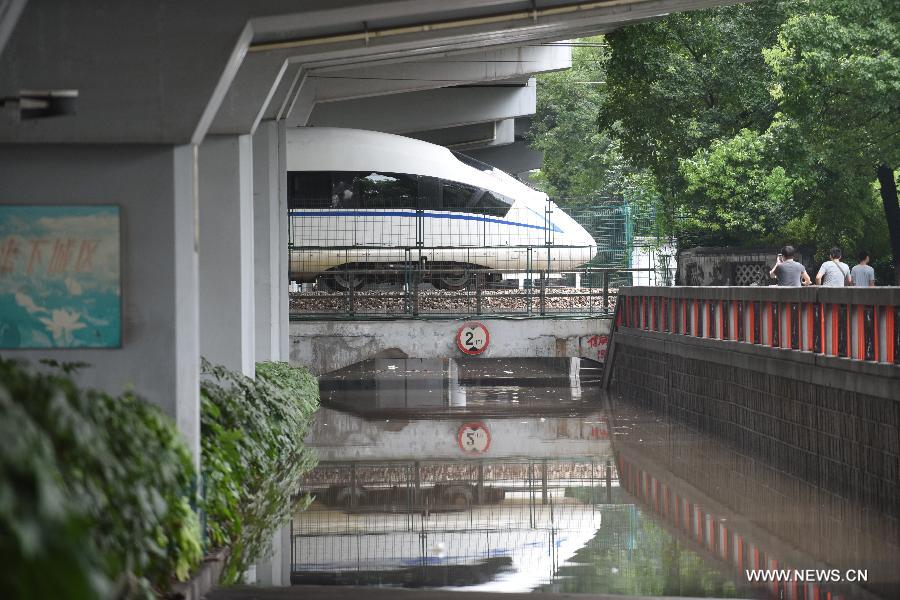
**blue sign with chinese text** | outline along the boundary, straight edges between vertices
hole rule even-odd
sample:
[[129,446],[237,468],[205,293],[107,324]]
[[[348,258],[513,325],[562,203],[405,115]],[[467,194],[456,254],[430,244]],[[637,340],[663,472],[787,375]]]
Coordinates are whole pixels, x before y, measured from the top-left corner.
[[115,206],[44,206],[0,205],[0,348],[113,348],[121,346],[120,221],[119,208]]

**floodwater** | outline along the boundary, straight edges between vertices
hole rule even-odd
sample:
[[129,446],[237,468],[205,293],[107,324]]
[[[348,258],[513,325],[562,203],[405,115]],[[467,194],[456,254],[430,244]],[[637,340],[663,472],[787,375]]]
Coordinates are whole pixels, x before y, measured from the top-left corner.
[[[295,515],[292,527],[292,583],[391,586],[510,592],[570,592],[614,595],[814,599],[899,598],[896,524],[885,517],[884,536],[862,535],[854,510],[877,522],[882,517],[847,501],[820,482],[796,482],[690,428],[601,391],[598,370],[575,359],[426,360],[397,358],[366,361],[322,378],[322,406],[308,441],[317,451],[320,463],[304,480],[303,489],[313,500],[308,509]],[[747,569],[798,569],[811,581],[749,583]],[[860,579],[865,570],[866,584],[850,583],[846,578]]]

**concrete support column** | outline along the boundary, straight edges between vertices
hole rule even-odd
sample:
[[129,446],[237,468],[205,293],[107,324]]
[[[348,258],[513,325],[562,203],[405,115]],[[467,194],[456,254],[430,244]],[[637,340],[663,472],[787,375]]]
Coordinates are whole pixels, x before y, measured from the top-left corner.
[[273,536],[271,546],[271,555],[256,564],[256,583],[263,586],[273,586],[278,587],[291,585],[290,579],[291,567],[291,526],[289,521],[276,530]]
[[288,316],[288,296],[287,239],[288,221],[286,196],[284,186],[286,180],[285,163],[282,158],[284,147],[284,136],[279,134],[280,125],[274,121],[262,121],[253,137],[253,205],[255,328],[256,360],[287,360]]
[[255,370],[255,343],[253,259],[252,139],[249,135],[234,136],[207,136],[199,150],[199,258],[200,308],[200,351],[202,356],[213,362],[253,377]]
[[[254,258],[255,330],[256,360],[288,361],[288,222],[286,186],[286,172],[284,122],[262,121],[253,136],[253,214]],[[256,583],[268,586],[290,586],[290,524],[286,523],[276,531],[271,542],[270,555],[263,558],[256,564]]]
[[121,347],[109,349],[0,350],[4,358],[20,357],[36,366],[39,359],[88,363],[75,374],[79,384],[119,394],[128,386],[142,397],[162,408],[176,423],[199,465],[199,399],[198,270],[196,246],[196,155],[194,146],[132,145],[25,144],[21,145],[0,145],[0,204],[63,205],[115,204],[120,208],[121,332]]

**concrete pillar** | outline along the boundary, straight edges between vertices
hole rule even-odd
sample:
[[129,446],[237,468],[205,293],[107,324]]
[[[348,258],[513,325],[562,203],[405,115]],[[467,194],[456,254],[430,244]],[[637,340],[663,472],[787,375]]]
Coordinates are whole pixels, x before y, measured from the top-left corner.
[[263,586],[274,586],[278,587],[291,585],[290,579],[291,567],[291,526],[289,521],[275,531],[271,545],[271,555],[265,558],[256,564],[256,583]]
[[[255,333],[256,360],[288,361],[288,222],[286,186],[286,172],[284,122],[262,121],[253,136],[253,206]],[[261,559],[256,565],[256,583],[268,586],[290,586],[290,523],[275,530],[270,549],[270,555]]]
[[199,246],[200,354],[210,361],[251,376],[255,374],[255,339],[253,264],[252,140],[249,135],[233,136],[207,136],[199,150]]
[[283,188],[285,179],[284,162],[281,158],[284,137],[279,135],[279,125],[274,121],[263,121],[253,136],[253,205],[255,328],[256,360],[287,360],[286,350],[288,333],[287,294],[288,279],[287,260],[287,233],[288,223],[286,195]]
[[164,410],[176,423],[199,463],[199,365],[196,230],[195,147],[155,145],[24,144],[20,145],[0,145],[0,204],[63,205],[112,204],[120,206],[121,347],[112,349],[1,350],[5,358],[18,357],[34,363],[44,358],[89,364],[75,374],[80,384],[119,394],[126,386]]

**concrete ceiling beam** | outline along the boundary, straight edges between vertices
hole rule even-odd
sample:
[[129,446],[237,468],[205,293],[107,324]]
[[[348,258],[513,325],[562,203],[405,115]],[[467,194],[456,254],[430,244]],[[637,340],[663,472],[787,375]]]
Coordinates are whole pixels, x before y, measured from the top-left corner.
[[[531,46],[462,53],[445,53],[422,59],[371,65],[363,68],[329,68],[303,71],[299,85],[292,90],[297,99],[291,100],[296,112],[289,124],[304,125],[314,103],[328,102],[430,89],[530,75],[536,73],[565,69],[571,67],[571,48],[563,46]],[[244,133],[252,131],[264,116],[290,66],[261,60],[265,58],[263,54],[249,54],[241,79],[232,86],[213,123],[210,133]]]
[[408,137],[418,139],[450,148],[454,150],[465,151],[488,147],[500,146],[510,144],[515,141],[515,118],[502,119],[504,120],[424,131],[407,133]]
[[501,87],[461,87],[422,91],[390,96],[381,96],[337,102],[317,104],[313,110],[307,124],[313,126],[349,127],[401,134],[446,128],[470,124],[499,121],[515,117],[534,114],[536,107],[536,88],[533,78],[527,86],[511,88]]

